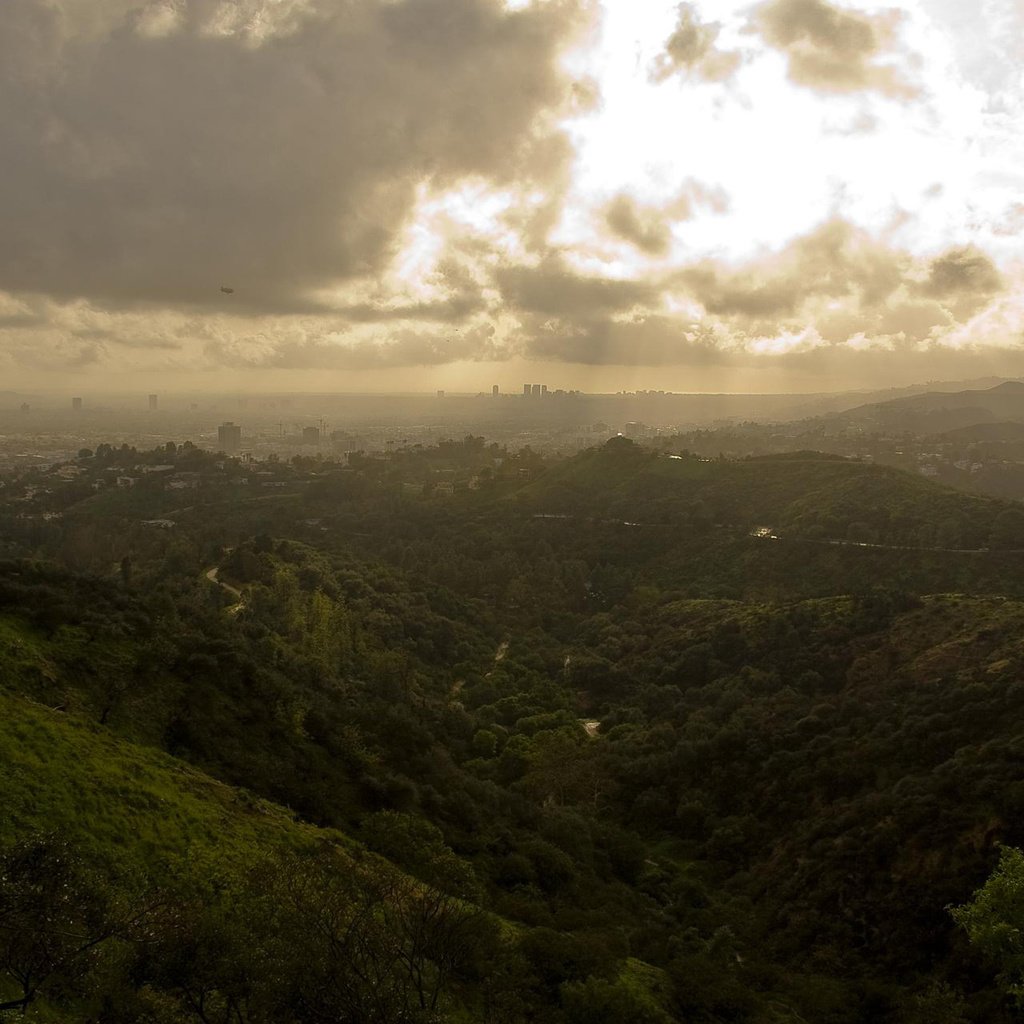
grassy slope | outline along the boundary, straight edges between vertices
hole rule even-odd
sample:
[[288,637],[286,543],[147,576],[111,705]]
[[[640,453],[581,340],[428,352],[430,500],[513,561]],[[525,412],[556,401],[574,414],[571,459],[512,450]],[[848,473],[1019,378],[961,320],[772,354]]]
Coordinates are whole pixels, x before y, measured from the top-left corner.
[[44,644],[27,630],[21,627],[16,621],[0,617],[0,683],[7,687],[30,677],[52,681],[56,680],[56,668],[47,656]]
[[[12,693],[0,693],[0,794],[5,812],[0,817],[0,845],[36,832],[59,831],[92,861],[158,880],[182,864],[203,872],[205,864],[241,869],[263,855],[305,849],[326,840],[355,861],[377,860],[377,856],[340,832],[299,822],[283,809],[244,790],[227,785],[158,750],[125,741],[87,718],[57,710]],[[0,620],[0,679],[8,688],[41,672],[50,681],[57,677],[45,643],[12,620]],[[655,1012],[665,996],[663,972],[632,958],[623,968],[622,982]],[[454,1007],[452,1020],[471,1019]]]
[[15,618],[0,616],[0,791],[3,795],[4,813],[0,818],[0,842],[31,831],[57,829],[103,857],[122,857],[144,868],[191,853],[213,852],[241,863],[256,850],[267,851],[301,847],[324,837],[357,853],[361,848],[340,833],[297,823],[288,812],[243,790],[228,786],[160,751],[126,741],[86,717],[65,710],[48,707],[24,696],[24,692],[73,697],[58,665],[82,639],[74,635],[60,635],[49,641]]
[[356,847],[342,835],[297,823],[283,810],[244,791],[219,782],[165,754],[120,740],[108,731],[88,721],[14,696],[0,696],[0,790],[4,795],[4,814],[0,820],[0,842],[37,830],[59,830],[103,858],[112,858],[148,870],[184,856],[211,854],[241,864],[256,851],[294,849],[312,844],[319,837],[326,837],[352,850]]

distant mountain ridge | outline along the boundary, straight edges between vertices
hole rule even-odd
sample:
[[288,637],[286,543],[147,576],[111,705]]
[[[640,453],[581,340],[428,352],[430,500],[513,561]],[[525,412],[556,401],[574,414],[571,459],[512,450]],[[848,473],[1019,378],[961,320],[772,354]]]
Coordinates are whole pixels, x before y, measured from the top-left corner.
[[942,433],[975,425],[1002,422],[1024,423],[1024,381],[1005,381],[988,389],[951,392],[932,392],[865,405],[828,417],[833,424],[838,421],[868,429],[922,433]]
[[944,440],[958,442],[1003,442],[1024,441],[1024,423],[1011,421],[999,421],[995,422],[978,423],[948,430],[939,435]]

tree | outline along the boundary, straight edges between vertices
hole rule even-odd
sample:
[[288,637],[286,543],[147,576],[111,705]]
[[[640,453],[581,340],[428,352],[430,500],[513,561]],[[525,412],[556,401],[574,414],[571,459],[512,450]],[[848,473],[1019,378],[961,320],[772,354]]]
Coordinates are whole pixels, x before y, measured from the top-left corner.
[[973,945],[999,968],[999,980],[1020,1008],[1024,1009],[1024,851],[1011,847],[1002,847],[998,865],[982,887],[975,892],[970,902],[950,911],[958,924],[965,929]]
[[242,875],[229,871],[209,879],[188,878],[150,923],[134,972],[135,979],[164,1000],[173,999],[182,1019],[208,1024],[435,1024],[443,1017],[458,985],[481,985],[501,948],[501,934],[495,922],[476,906],[397,872],[376,858],[356,862],[328,843],[312,851],[266,858]]
[[472,741],[473,752],[477,756],[483,758],[491,758],[495,756],[497,748],[497,736],[493,731],[486,729],[479,729],[474,734]]
[[669,1024],[671,1018],[658,1006],[650,995],[620,980],[613,981],[592,977],[583,982],[568,982],[562,985],[561,994],[564,1011],[569,1024]]
[[989,538],[989,547],[998,550],[1014,550],[1024,548],[1024,510],[1016,508],[1008,508],[999,514],[993,522]]
[[386,809],[371,815],[364,820],[361,831],[362,840],[371,848],[430,884],[446,892],[462,897],[470,897],[478,893],[479,886],[471,866],[459,859],[445,843],[441,830],[423,818]]
[[230,899],[225,898],[225,881],[220,879],[205,892],[200,882],[193,891],[179,891],[155,921],[135,967],[135,976],[154,989],[173,996],[187,1016],[204,1024],[247,1024],[272,1017],[277,993],[274,986],[265,983],[273,977],[273,960],[266,955],[266,942],[253,941],[259,937],[258,898],[242,890],[230,893]]
[[109,891],[97,874],[90,872],[64,841],[51,835],[26,839],[0,852],[0,976],[17,995],[0,1004],[0,1011],[18,1009],[25,1011],[37,998],[56,988],[69,988],[82,979],[94,966],[101,946],[124,929],[114,912]]
[[860,544],[877,542],[877,536],[871,526],[862,521],[855,521],[848,524],[846,532],[846,540],[850,542]]

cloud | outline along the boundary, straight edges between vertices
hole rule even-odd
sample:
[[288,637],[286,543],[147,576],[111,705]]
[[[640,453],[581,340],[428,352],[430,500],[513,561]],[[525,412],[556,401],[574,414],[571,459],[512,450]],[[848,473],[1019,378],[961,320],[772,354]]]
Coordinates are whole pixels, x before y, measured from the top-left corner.
[[[955,321],[948,311],[937,303],[901,299],[882,307],[877,313],[872,325],[877,336],[920,342],[930,338],[936,328],[951,326]],[[861,323],[862,329],[868,324]]]
[[623,192],[614,197],[604,210],[605,224],[615,236],[632,244],[648,256],[663,256],[667,254],[672,241],[672,223],[692,219],[698,206],[709,208],[716,213],[724,213],[728,208],[728,197],[723,190],[710,188],[699,182],[691,181],[684,186],[673,201],[663,206],[642,206],[631,196]]
[[836,217],[771,253],[743,262],[700,261],[643,284],[576,274],[557,256],[534,268],[506,268],[501,272],[506,300],[518,319],[517,343],[527,357],[595,365],[706,366],[749,363],[753,359],[796,351],[853,346],[892,351],[942,343],[964,330],[971,318],[997,301],[1006,285],[988,256],[973,248],[956,248],[931,259],[921,259]]
[[848,390],[855,387],[891,387],[899,383],[941,380],[954,381],[977,378],[979,374],[997,373],[1002,376],[1024,376],[1024,350],[1000,350],[984,346],[951,347],[941,343],[895,348],[889,344],[858,346],[835,345],[812,347],[775,356],[764,356],[753,363],[760,374],[770,375],[782,386],[792,386],[793,379],[802,379],[812,386],[822,390]]
[[655,59],[650,69],[650,78],[656,82],[662,82],[675,75],[682,75],[710,82],[722,82],[733,76],[743,60],[739,52],[719,49],[716,44],[721,28],[720,23],[700,21],[693,3],[680,3],[677,9],[677,21],[675,29],[666,42],[663,52]]
[[670,287],[679,288],[699,302],[708,315],[719,318],[733,335],[745,338],[769,337],[812,330],[828,343],[841,344],[860,337],[918,342],[939,339],[944,333],[966,323],[1001,294],[1006,284],[990,258],[972,246],[955,248],[929,260],[921,260],[839,219],[833,219],[774,253],[735,267],[706,261],[676,273]]
[[100,339],[80,339],[55,332],[47,332],[41,336],[37,333],[26,335],[6,331],[0,338],[0,366],[21,372],[27,369],[48,372],[48,373],[100,369],[108,356],[108,350]]
[[675,316],[655,315],[639,315],[628,320],[596,317],[578,322],[553,321],[532,323],[521,339],[523,353],[530,359],[576,363],[585,365],[710,367],[724,365],[733,360],[729,347],[709,329]]
[[413,320],[418,321],[436,321],[446,323],[458,323],[485,308],[480,296],[465,294],[447,300],[434,302],[422,302],[404,305],[386,305],[360,304],[340,308],[336,313],[355,323],[378,323]]
[[972,246],[965,246],[949,250],[931,261],[928,267],[928,276],[918,287],[920,294],[948,303],[960,319],[973,315],[1004,287],[1002,277],[989,257]]
[[841,219],[832,219],[810,233],[797,239],[777,252],[735,267],[706,260],[679,272],[676,281],[700,302],[708,312],[721,317],[756,323],[767,320],[794,318],[810,299],[839,300],[852,297],[863,305],[874,306],[885,301],[901,284],[907,259],[906,255],[890,249]]
[[313,0],[291,3],[142,0],[69,6],[70,14],[45,0],[6,0],[0,37],[0,136],[4,139],[5,167],[0,209],[5,238],[0,254],[0,288],[67,299],[83,296],[111,307],[192,308],[242,313],[305,312],[319,307],[312,293],[379,272],[394,255],[396,240],[424,180],[443,187],[471,174],[516,187],[543,186],[569,155],[554,121],[571,99],[571,83],[558,62],[563,48],[589,16],[585,0],[552,0],[511,11],[499,0]]
[[460,323],[485,310],[488,306],[481,285],[465,262],[450,257],[440,259],[433,273],[426,274],[424,284],[445,297],[413,302],[394,301],[393,296],[385,295],[381,301],[361,303],[338,307],[336,314],[353,323],[382,323],[400,321],[412,321],[454,324]]
[[617,279],[582,273],[570,267],[563,256],[555,251],[534,267],[505,266],[494,274],[509,315],[519,325],[508,334],[512,349],[528,359],[569,362],[590,365],[674,365],[690,359],[705,363],[719,362],[722,357],[709,333],[701,333],[692,322],[661,312],[662,288],[657,281]]
[[998,218],[997,223],[993,224],[991,229],[994,235],[1011,238],[1020,235],[1024,235],[1024,203],[1013,201],[1007,205]]
[[211,365],[247,369],[272,369],[337,371],[439,366],[461,361],[498,361],[509,358],[513,353],[497,338],[493,327],[485,324],[457,333],[442,333],[411,329],[403,329],[391,333],[384,339],[348,338],[344,332],[331,336],[294,329],[287,336],[249,335],[233,335],[208,341],[204,350],[205,357]]
[[662,256],[668,251],[671,241],[671,231],[670,224],[659,216],[641,209],[633,198],[624,193],[620,193],[608,205],[605,212],[605,223],[616,236],[630,242],[643,252],[653,256]]
[[[753,9],[749,25],[769,45],[779,50],[787,57],[789,79],[795,83],[825,93],[877,92],[889,97],[905,99],[918,95],[919,89],[905,73],[906,57],[898,50],[898,31],[903,19],[902,11],[891,9],[869,14],[848,10],[821,0],[768,0]],[[886,58],[896,59],[886,64]]]
[[43,326],[47,323],[47,317],[46,304],[39,299],[29,300],[0,292],[0,331],[15,329],[25,329]]
[[658,294],[657,286],[644,281],[606,278],[579,274],[573,271],[558,254],[547,256],[537,267],[513,266],[500,268],[494,277],[508,306],[514,311],[558,317],[573,317],[606,314],[627,310],[636,305],[654,302]]
[[[837,218],[772,251],[740,261],[702,260],[680,268],[633,278],[608,277],[574,267],[567,252],[552,250],[536,264],[504,262],[492,252],[470,269],[452,255],[439,260],[436,283],[445,300],[402,301],[385,294],[328,314],[253,316],[130,309],[113,311],[81,300],[24,299],[0,292],[0,366],[102,372],[106,369],[151,373],[164,370],[385,371],[521,359],[603,366],[687,367],[708,374],[760,365],[808,352],[870,349],[875,353],[1003,345],[1022,338],[1024,311],[1011,278],[1002,276],[986,253],[966,245],[922,258]],[[793,364],[803,373],[818,364],[808,358]],[[821,357],[820,366],[839,367],[843,360]]]

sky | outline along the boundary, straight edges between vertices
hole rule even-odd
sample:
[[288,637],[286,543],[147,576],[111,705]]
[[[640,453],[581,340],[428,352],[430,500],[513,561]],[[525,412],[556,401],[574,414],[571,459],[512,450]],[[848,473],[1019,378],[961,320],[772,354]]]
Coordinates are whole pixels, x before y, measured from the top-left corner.
[[4,0],[0,42],[0,387],[289,391],[517,391],[525,380],[588,391],[829,391],[1024,373],[1024,0],[759,0]]

